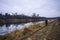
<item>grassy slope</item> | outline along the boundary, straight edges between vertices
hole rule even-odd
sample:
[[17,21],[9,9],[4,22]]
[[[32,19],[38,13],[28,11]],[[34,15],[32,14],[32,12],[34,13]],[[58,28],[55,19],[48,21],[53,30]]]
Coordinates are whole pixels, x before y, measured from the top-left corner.
[[[11,32],[10,34],[7,34],[3,36],[0,36],[0,40],[32,40],[33,39],[33,40],[44,40],[44,38],[46,38],[47,35],[49,34],[50,31],[54,25],[54,22],[53,23],[49,23],[49,25],[48,26],[44,26],[44,23],[41,24],[39,23],[38,24],[31,25],[29,27],[26,28],[26,27],[20,30],[16,30],[17,31]],[[31,35],[30,37],[29,35]],[[26,37],[25,39],[24,37]],[[36,37],[37,36],[37,37]],[[22,38],[22,39],[21,39]],[[24,38],[24,39],[23,38]]]
[[53,27],[50,33],[47,37],[46,39],[49,40],[60,40],[60,21],[58,21]]

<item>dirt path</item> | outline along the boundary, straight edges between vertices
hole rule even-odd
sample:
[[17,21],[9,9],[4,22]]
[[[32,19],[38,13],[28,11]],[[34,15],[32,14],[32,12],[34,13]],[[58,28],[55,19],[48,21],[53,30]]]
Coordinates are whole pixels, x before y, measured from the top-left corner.
[[47,40],[60,40],[60,22],[59,20],[56,24],[55,22],[55,26],[54,24],[50,34],[47,36]]
[[[27,35],[27,36],[21,38],[20,40],[24,40],[25,39],[27,40],[27,38],[31,38],[32,40],[44,40],[44,39],[50,33],[50,30],[52,30],[52,27],[53,27],[52,25],[54,25],[55,24],[55,21],[51,21],[51,22],[49,22],[49,25],[45,27],[45,26],[41,28],[38,28],[39,29],[32,33],[33,34]],[[37,37],[36,37],[37,36]],[[36,37],[36,38],[35,37]]]

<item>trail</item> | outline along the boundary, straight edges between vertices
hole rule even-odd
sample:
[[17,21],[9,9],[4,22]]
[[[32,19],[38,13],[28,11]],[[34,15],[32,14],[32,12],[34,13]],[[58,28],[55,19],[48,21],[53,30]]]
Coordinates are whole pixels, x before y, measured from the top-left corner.
[[48,35],[46,39],[49,40],[60,40],[60,21],[57,21],[57,22],[53,27],[49,35]]
[[[42,40],[42,36],[44,40],[51,31],[54,24],[56,23],[54,22],[55,20],[52,20],[51,22],[50,21],[48,26],[44,26],[44,27],[40,28],[37,29],[36,31],[32,32],[29,35],[27,35],[21,38],[20,38],[20,40],[28,40],[27,38],[31,38],[34,40],[37,38],[33,39],[35,35],[37,35],[38,34],[38,36],[41,36],[41,39],[40,40]],[[39,38],[37,40],[39,40]],[[48,26],[50,26],[48,27]]]

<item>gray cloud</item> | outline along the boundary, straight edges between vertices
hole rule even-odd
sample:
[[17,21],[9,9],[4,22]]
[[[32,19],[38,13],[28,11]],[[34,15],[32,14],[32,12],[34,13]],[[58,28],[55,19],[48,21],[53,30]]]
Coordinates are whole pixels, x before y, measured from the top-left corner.
[[40,16],[53,17],[60,16],[59,13],[60,15],[60,4],[59,6],[60,0],[0,0],[0,11],[5,12],[18,12],[18,14],[21,13],[25,13],[27,15],[33,15],[31,14],[35,12],[37,15],[39,12]]

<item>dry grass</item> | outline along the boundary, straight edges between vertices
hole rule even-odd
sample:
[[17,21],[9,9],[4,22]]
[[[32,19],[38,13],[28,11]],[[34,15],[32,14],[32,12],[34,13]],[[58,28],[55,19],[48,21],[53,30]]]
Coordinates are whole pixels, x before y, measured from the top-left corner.
[[[0,36],[0,40],[19,40],[23,37],[30,34],[32,32],[36,31],[36,30],[45,26],[45,23],[36,23],[32,25],[29,25],[29,27],[26,27],[19,30],[15,30],[15,31],[10,33],[3,36]],[[48,28],[52,27],[52,25],[48,25]],[[47,30],[47,27],[43,29],[43,30]],[[30,38],[27,39],[32,40]],[[40,32],[39,31],[39,33],[40,33]],[[42,38],[43,38],[43,37],[42,36]]]

